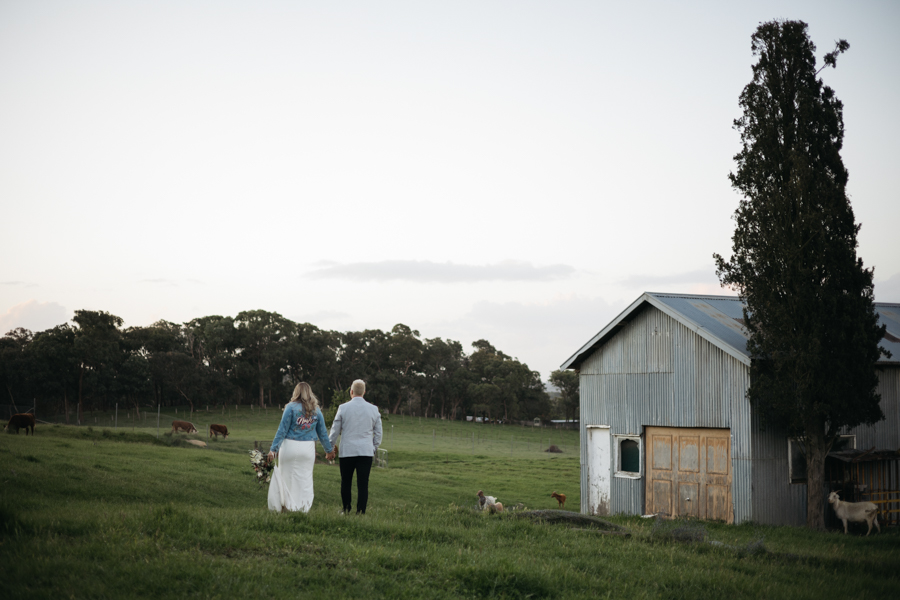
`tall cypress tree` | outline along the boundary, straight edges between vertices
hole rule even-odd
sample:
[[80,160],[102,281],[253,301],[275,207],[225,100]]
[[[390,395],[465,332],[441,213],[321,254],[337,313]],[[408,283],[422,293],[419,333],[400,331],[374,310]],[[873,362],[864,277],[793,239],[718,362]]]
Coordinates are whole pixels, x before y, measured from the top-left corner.
[[[856,254],[858,226],[845,190],[848,176],[840,155],[844,131],[841,102],[817,75],[814,43],[808,37],[807,24],[799,21],[774,21],[761,24],[752,36],[753,78],[739,97],[744,116],[733,122],[743,141],[730,182],[742,196],[734,217],[733,256],[727,261],[715,253],[719,281],[736,290],[745,302],[744,318],[749,334],[748,350],[752,359],[749,400],[765,422],[779,426],[804,443],[807,467],[807,526],[824,529],[824,465],[826,454],[842,428],[882,420],[875,365],[883,350],[878,345],[886,330],[878,325],[873,300],[873,269],[866,269]],[[824,59],[824,66],[836,66],[837,56],[850,47],[843,39]]]

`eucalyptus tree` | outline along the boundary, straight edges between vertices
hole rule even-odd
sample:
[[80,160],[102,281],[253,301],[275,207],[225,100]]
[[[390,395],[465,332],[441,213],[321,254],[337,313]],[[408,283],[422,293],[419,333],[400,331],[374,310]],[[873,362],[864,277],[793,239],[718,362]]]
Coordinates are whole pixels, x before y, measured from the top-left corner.
[[559,389],[560,395],[560,405],[563,410],[565,419],[569,420],[575,417],[579,412],[579,375],[577,372],[568,370],[557,370],[552,372],[549,378],[549,382]]
[[309,323],[302,323],[294,325],[293,334],[285,342],[285,366],[292,385],[302,381],[309,383],[324,405],[328,404],[335,385],[335,379],[339,378],[337,362],[340,351],[340,336],[334,332],[323,330]]
[[[751,38],[751,50],[757,58],[752,79],[739,97],[743,115],[733,123],[743,142],[730,183],[742,196],[736,211],[732,255],[728,261],[714,254],[721,283],[735,288],[745,302],[744,319],[749,332],[748,351],[752,359],[748,398],[764,420],[803,440],[807,464],[807,525],[818,530],[824,528],[824,461],[829,448],[843,428],[882,420],[875,367],[885,327],[879,327],[873,303],[873,270],[865,268],[856,253],[858,227],[846,191],[848,176],[840,155],[844,133],[843,104],[817,74],[814,44],[808,36],[806,23],[798,21],[774,21],[761,24]],[[825,58],[823,67],[832,66],[849,45],[842,39]]]
[[366,399],[381,405],[390,398],[395,383],[386,371],[389,358],[387,334],[379,329],[369,329],[356,332],[344,332],[340,334],[340,348],[338,354],[338,370],[334,385],[335,390],[347,390],[354,379],[364,379],[367,383]]
[[30,356],[28,376],[34,381],[34,385],[43,400],[57,403],[60,399],[66,423],[69,424],[69,393],[77,391],[77,383],[79,378],[80,364],[75,352],[75,330],[70,324],[61,324],[51,329],[37,333],[28,348]]
[[265,405],[265,386],[280,385],[278,375],[283,373],[286,362],[284,342],[292,337],[295,323],[277,313],[260,310],[240,312],[235,318],[239,344],[241,361],[253,368],[258,386],[260,408]]
[[467,389],[473,403],[474,412],[486,412],[488,416],[494,418],[502,416],[504,420],[542,416],[549,410],[549,400],[538,372],[530,370],[527,365],[509,356],[498,350],[486,340],[478,340],[472,344],[476,350],[468,357],[472,380]]
[[[0,381],[5,389],[5,393],[9,398],[16,411],[23,410],[17,406],[27,398],[30,381],[27,350],[33,338],[33,334],[30,330],[20,327],[7,332],[0,340]],[[20,402],[15,401],[18,395]]]
[[184,324],[184,339],[186,351],[194,360],[215,370],[224,378],[231,378],[234,371],[238,346],[238,333],[233,318],[216,315],[196,318]]
[[[418,377],[421,367],[424,345],[420,338],[420,333],[403,324],[396,324],[392,329],[386,340],[386,359],[379,372],[380,377],[394,400],[393,412],[397,412],[400,405],[405,400],[409,403],[410,398],[418,392]],[[423,408],[420,401],[419,412]]]
[[121,318],[104,311],[76,310],[73,320],[77,326],[74,335],[74,349],[79,365],[78,394],[78,424],[82,423],[84,418],[84,390],[85,378],[88,377],[95,395],[101,392],[107,392],[114,380],[115,370],[121,358],[120,345],[122,334],[120,328],[124,322]]
[[441,417],[455,418],[456,411],[464,399],[466,389],[469,383],[466,355],[460,342],[438,338],[425,339],[421,361],[421,393],[426,400],[426,412],[430,412],[432,402],[439,403]]

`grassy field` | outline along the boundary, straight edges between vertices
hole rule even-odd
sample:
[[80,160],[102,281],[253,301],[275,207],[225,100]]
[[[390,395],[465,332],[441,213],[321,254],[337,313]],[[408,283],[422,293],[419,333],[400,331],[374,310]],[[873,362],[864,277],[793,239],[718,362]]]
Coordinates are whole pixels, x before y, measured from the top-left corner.
[[[0,435],[0,598],[270,598],[289,597],[354,598],[816,598],[896,598],[900,589],[900,533],[892,529],[871,537],[811,532],[801,529],[613,517],[608,520],[627,529],[631,536],[608,535],[581,525],[570,527],[506,515],[489,516],[474,510],[477,489],[496,496],[507,506],[523,505],[527,509],[555,509],[554,490],[568,494],[567,508],[579,510],[578,433],[391,417],[384,425],[390,468],[373,470],[368,513],[363,517],[340,515],[338,467],[320,463],[315,470],[316,499],[310,514],[273,514],[266,510],[265,490],[255,483],[247,452],[257,440],[266,446],[273,436],[280,414],[243,409],[176,415],[193,419],[201,435],[166,435],[174,413],[162,417],[158,438],[155,414],[133,423],[120,411],[118,425],[105,414],[89,427],[38,424],[36,436]],[[226,423],[233,435],[198,449],[183,440],[201,439],[209,422]],[[564,450],[560,455],[542,452],[551,442]]]

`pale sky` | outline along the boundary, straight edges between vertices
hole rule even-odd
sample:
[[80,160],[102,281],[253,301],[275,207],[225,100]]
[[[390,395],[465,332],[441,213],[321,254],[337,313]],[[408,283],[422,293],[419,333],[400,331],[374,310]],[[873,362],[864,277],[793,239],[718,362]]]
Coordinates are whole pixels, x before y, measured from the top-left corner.
[[73,2],[0,0],[0,334],[20,325],[38,331],[67,321],[76,309],[106,310],[135,326],[262,308],[325,329],[352,331],[406,324],[423,335],[470,343],[483,337],[545,377],[644,291],[720,294],[711,254],[731,255],[732,216],[739,199],[727,180],[740,139],[731,122],[740,115],[738,96],[751,78],[750,36],[762,20],[804,19],[821,58],[842,37],[852,46],[823,77],[843,102],[846,131],[843,158],[850,174],[849,193],[860,224],[859,256],[875,269],[876,301],[900,303],[900,118],[900,2],[614,2],[233,1]]

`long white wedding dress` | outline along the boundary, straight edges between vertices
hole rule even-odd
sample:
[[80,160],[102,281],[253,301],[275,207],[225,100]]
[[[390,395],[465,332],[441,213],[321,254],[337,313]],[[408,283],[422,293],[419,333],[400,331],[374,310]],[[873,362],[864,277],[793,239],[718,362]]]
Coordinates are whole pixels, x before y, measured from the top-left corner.
[[313,471],[315,460],[315,441],[298,441],[286,439],[281,445],[271,479],[268,494],[268,506],[271,511],[296,511],[309,512],[314,499],[313,478]]

